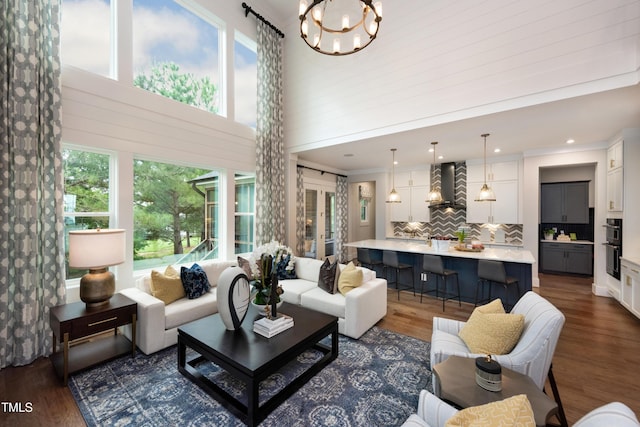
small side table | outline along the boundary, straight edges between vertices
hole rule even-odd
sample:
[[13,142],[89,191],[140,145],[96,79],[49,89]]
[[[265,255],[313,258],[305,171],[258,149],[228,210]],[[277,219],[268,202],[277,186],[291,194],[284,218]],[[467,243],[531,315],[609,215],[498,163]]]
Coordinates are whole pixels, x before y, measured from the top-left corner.
[[[83,301],[52,307],[50,311],[50,326],[53,332],[53,353],[50,358],[56,371],[66,386],[68,382],[68,374],[72,373],[131,352],[132,357],[135,355],[137,304],[132,300],[121,294],[117,293],[111,297],[109,304],[99,307],[88,309]],[[123,335],[118,333],[118,327],[128,324],[132,324],[132,342]],[[114,329],[114,335],[87,342],[79,342],[87,339],[91,336],[109,330]],[[57,342],[63,343],[62,352],[57,352]]]
[[549,419],[558,413],[558,407],[557,403],[540,390],[530,377],[502,367],[502,390],[498,392],[492,392],[484,389],[477,384],[475,378],[475,359],[456,356],[449,356],[445,361],[434,366],[433,371],[438,379],[438,390],[434,390],[437,396],[459,408],[464,408],[481,405],[505,399],[520,394],[526,394],[533,410],[536,426],[546,426]]

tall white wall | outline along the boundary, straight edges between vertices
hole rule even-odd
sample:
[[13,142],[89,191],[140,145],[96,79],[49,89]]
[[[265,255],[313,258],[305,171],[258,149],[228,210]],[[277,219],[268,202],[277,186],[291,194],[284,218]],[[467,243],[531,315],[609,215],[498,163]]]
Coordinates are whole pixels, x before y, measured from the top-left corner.
[[636,84],[638,80],[640,33],[640,2],[633,0],[592,1],[588,0],[545,1],[541,2],[503,0],[419,1],[384,1],[383,18],[377,40],[359,53],[342,57],[327,56],[313,52],[299,37],[296,5],[291,5],[291,15],[285,26],[285,137],[288,147],[294,152],[516,108]]

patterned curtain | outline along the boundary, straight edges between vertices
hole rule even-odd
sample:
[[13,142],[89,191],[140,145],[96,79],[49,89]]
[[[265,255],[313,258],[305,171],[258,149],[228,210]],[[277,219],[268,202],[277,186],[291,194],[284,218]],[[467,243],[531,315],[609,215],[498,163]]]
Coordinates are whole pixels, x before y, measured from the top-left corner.
[[256,246],[275,240],[285,243],[285,179],[283,125],[283,110],[282,95],[283,91],[282,72],[282,46],[280,36],[266,24],[258,19],[257,30],[257,57],[258,99],[256,157]]
[[347,242],[348,236],[348,189],[347,178],[342,176],[337,176],[336,181],[336,259],[340,262],[347,262],[347,247],[343,244]]
[[61,107],[61,94],[59,48],[59,0],[5,0],[0,11],[0,74],[2,78],[0,98],[2,102],[0,119],[0,367],[29,364],[38,357],[48,355],[52,349],[52,334],[49,325],[49,307],[64,303],[65,297],[63,214],[63,196],[60,111]]
[[305,255],[305,216],[304,193],[305,193],[304,186],[304,177],[303,168],[299,167],[297,169],[296,200],[296,245],[295,247],[296,255],[302,257]]

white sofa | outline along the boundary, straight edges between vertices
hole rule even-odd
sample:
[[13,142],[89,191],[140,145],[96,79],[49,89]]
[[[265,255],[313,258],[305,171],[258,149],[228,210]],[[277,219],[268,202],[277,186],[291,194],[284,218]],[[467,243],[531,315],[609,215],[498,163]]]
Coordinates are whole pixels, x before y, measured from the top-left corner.
[[[377,277],[374,271],[361,267],[356,267],[364,272],[362,285],[343,295],[339,293],[330,294],[317,286],[320,269],[323,261],[309,258],[296,258],[295,267],[297,279],[280,280],[284,293],[280,296],[284,301],[339,317],[338,323],[339,333],[357,339],[387,314],[387,280]],[[340,264],[340,268],[344,269],[345,265]]]
[[[145,354],[153,353],[177,343],[177,328],[184,324],[218,312],[216,289],[217,282],[220,275],[227,267],[237,265],[237,261],[228,261],[214,260],[197,263],[203,268],[211,285],[210,291],[196,299],[183,298],[165,306],[164,302],[152,296],[150,289],[151,278],[150,274],[145,275],[137,280],[134,287],[124,289],[119,292],[137,302],[137,318],[136,341],[138,348]],[[131,327],[127,325],[123,329],[124,334],[131,340]],[[175,269],[180,270],[179,266]]]
[[[385,279],[376,278],[373,271],[363,268],[363,282],[361,286],[351,291],[344,296],[340,294],[330,294],[316,286],[322,261],[308,258],[296,258],[295,266],[297,279],[280,280],[285,291],[281,298],[286,302],[299,305],[338,317],[339,333],[357,339],[386,315],[387,305],[387,283]],[[133,287],[120,290],[122,294],[138,302],[136,344],[145,355],[153,353],[177,343],[177,328],[184,324],[218,312],[216,288],[221,273],[228,267],[237,265],[237,261],[222,261],[216,260],[198,263],[205,272],[212,287],[206,294],[196,299],[183,298],[168,305],[151,295],[150,286],[151,278],[149,274],[138,279]],[[124,326],[123,333],[131,339],[131,326]]]

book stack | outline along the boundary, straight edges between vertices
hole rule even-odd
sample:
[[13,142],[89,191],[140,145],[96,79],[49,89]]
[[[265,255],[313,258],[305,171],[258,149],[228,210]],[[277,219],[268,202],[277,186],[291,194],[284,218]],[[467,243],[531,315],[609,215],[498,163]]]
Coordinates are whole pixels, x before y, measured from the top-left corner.
[[284,314],[278,314],[276,318],[270,319],[265,317],[255,321],[253,329],[254,332],[268,338],[272,337],[283,331],[293,327],[294,322],[292,317]]

